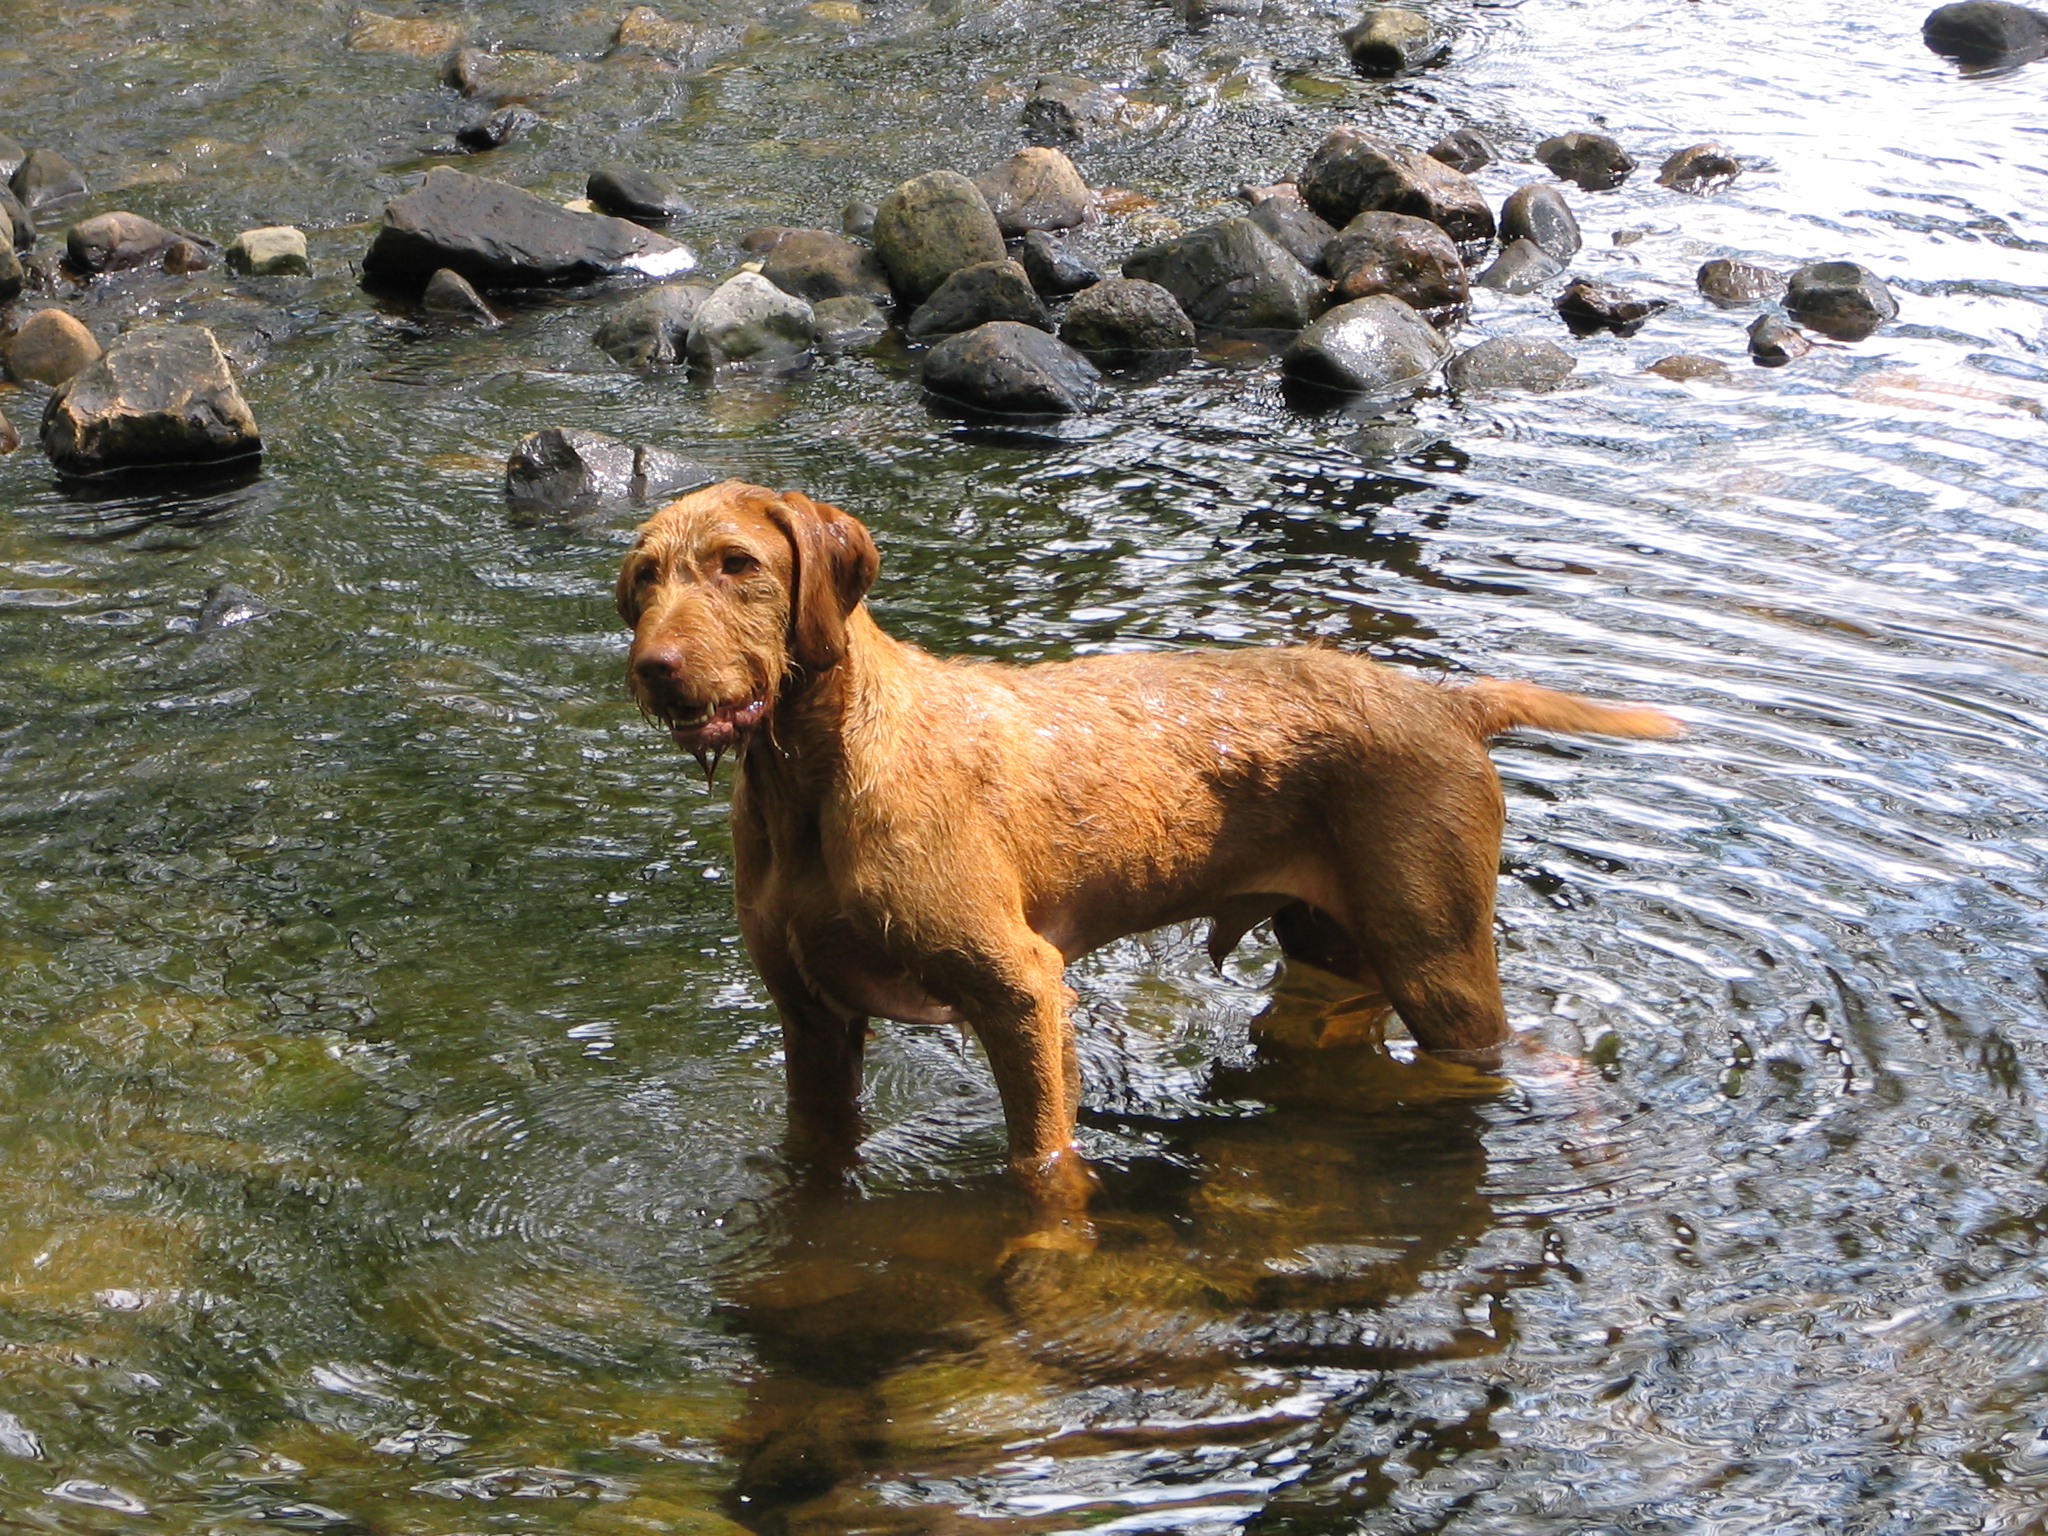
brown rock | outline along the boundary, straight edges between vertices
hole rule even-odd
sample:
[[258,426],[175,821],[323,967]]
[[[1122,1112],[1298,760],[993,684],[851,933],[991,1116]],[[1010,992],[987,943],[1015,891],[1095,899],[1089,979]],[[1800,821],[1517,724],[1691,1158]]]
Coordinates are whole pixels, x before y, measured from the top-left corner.
[[1332,131],[1312,155],[1297,180],[1302,197],[1317,214],[1340,229],[1362,212],[1392,212],[1430,220],[1462,247],[1490,241],[1496,228],[1493,213],[1469,179],[1446,164],[1355,127],[1345,126]]
[[455,18],[408,18],[359,9],[351,17],[344,44],[352,50],[417,58],[438,57],[460,46],[466,40],[466,28]]
[[1810,353],[1814,345],[1795,326],[1775,316],[1764,315],[1758,317],[1748,330],[1750,355],[1760,367],[1782,367]]
[[1675,152],[1664,161],[1657,179],[1658,184],[1683,192],[1697,194],[1717,190],[1729,184],[1741,171],[1741,164],[1731,151],[1721,144],[1709,142],[1688,147]]
[[10,454],[18,449],[21,441],[18,432],[3,412],[0,412],[0,455]]
[[1785,275],[1735,259],[1721,258],[1704,263],[1698,270],[1696,281],[1700,293],[1718,306],[1728,308],[1779,298],[1786,292],[1788,280]]
[[1017,238],[1032,230],[1070,229],[1084,222],[1093,207],[1094,195],[1071,160],[1057,148],[1033,147],[1022,150],[1011,159],[974,179],[1005,238]]
[[911,179],[894,188],[879,204],[874,231],[874,247],[898,294],[917,304],[928,298],[949,275],[967,266],[1007,258],[1001,231],[977,185],[959,172],[938,170]]
[[1673,381],[1712,380],[1725,380],[1729,374],[1728,366],[1718,360],[1694,354],[1674,354],[1655,361],[1645,366],[1647,371]]
[[454,52],[443,73],[444,82],[467,96],[485,98],[498,105],[546,98],[574,84],[581,76],[581,67],[576,61],[536,50],[508,50],[500,53],[466,46]]
[[1580,278],[1571,282],[1556,302],[1556,310],[1574,333],[1583,336],[1605,328],[1624,336],[1632,335],[1651,317],[1669,307],[1669,300],[1643,298],[1621,285]]
[[89,328],[66,310],[54,307],[36,311],[19,329],[9,347],[7,358],[10,371],[19,380],[59,386],[101,356],[103,349]]
[[131,212],[115,211],[89,218],[71,227],[66,236],[66,260],[77,272],[92,275],[130,270],[156,262],[179,237],[164,227]]
[[1333,284],[1333,301],[1340,303],[1377,294],[1391,294],[1439,324],[1448,321],[1469,302],[1467,270],[1449,236],[1434,223],[1400,213],[1360,213],[1326,247],[1325,258]]
[[1537,146],[1534,157],[1557,177],[1575,182],[1585,191],[1609,190],[1622,184],[1635,168],[1636,162],[1609,136],[1595,133],[1575,132],[1548,138]]
[[125,333],[105,355],[61,385],[45,412],[40,433],[44,450],[60,473],[85,476],[127,469],[209,465],[259,454],[262,440],[214,335],[199,326],[150,325]]
[[865,245],[827,230],[787,229],[761,252],[763,276],[786,292],[815,303],[833,297],[859,297],[881,305],[890,302],[889,278],[874,252]]
[[192,239],[177,239],[164,249],[162,260],[163,270],[174,275],[187,275],[205,270],[212,264],[212,252]]

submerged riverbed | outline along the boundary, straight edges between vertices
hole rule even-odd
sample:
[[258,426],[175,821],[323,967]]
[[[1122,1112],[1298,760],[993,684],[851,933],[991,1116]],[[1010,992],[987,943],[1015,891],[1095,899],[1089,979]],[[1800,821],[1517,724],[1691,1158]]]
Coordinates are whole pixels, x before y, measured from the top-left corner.
[[[2047,223],[2040,102],[2048,69],[1964,80],[1919,44],[1921,6],[1529,0],[1437,6],[1459,39],[1446,67],[1390,85],[1353,78],[1333,41],[1351,6],[1291,0],[1196,27],[1167,5],[944,0],[785,9],[702,0],[733,51],[695,75],[591,68],[525,141],[460,164],[566,199],[615,156],[669,172],[700,208],[681,231],[722,274],[755,224],[817,223],[934,165],[979,170],[1018,147],[1018,106],[1041,71],[1121,83],[1143,110],[1074,152],[1088,178],[1154,201],[1092,237],[1113,258],[1158,217],[1194,223],[1242,184],[1289,176],[1332,124],[1356,118],[1417,146],[1470,123],[1509,152],[1480,182],[1497,203],[1545,135],[1598,126],[1646,165],[1619,192],[1571,195],[1589,242],[1576,267],[1678,302],[1635,337],[1571,342],[1545,300],[1483,297],[1468,333],[1544,335],[1579,353],[1575,387],[1360,419],[1290,411],[1266,357],[1224,344],[1057,433],[991,433],[930,414],[901,355],[836,360],[780,384],[631,377],[589,344],[601,297],[540,299],[490,334],[427,327],[353,280],[379,210],[471,113],[423,61],[344,51],[348,4],[12,2],[0,44],[0,130],[72,155],[96,190],[64,218],[120,207],[221,239],[260,222],[310,231],[312,279],[116,278],[78,306],[104,335],[142,313],[212,324],[235,356],[269,449],[252,482],[157,496],[60,488],[32,445],[0,461],[0,1526],[55,1532],[920,1532],[941,1530],[1556,1533],[2041,1531],[2048,1512],[2048,1204],[2041,1134],[2048,1008]],[[1502,743],[1509,808],[1499,946],[1516,1024],[1594,1071],[1501,1083],[1389,1048],[1309,1046],[1343,1001],[1253,941],[1217,977],[1190,930],[1123,943],[1075,968],[1103,1251],[1056,1282],[998,1284],[996,1258],[1020,1216],[1003,1175],[1000,1113],[978,1054],[949,1032],[883,1027],[871,1053],[873,1135],[857,1198],[807,1201],[782,1166],[776,1025],[735,938],[725,800],[627,702],[610,587],[633,517],[516,518],[498,484],[512,442],[547,424],[592,427],[842,504],[877,533],[882,622],[927,646],[1023,660],[1111,647],[1325,640],[1412,667],[1515,677],[1673,708],[1693,729],[1679,744]],[[1769,372],[1748,365],[1742,326],[1691,291],[1699,262],[1728,254],[1779,268],[1846,256],[1889,281],[1903,313],[1873,339]],[[475,36],[596,58],[618,13],[478,0]],[[1750,168],[1711,199],[1653,186],[1664,152],[1718,137]],[[1641,364],[1683,350],[1729,361],[1728,383],[1667,383]],[[227,583],[270,612],[240,623],[203,601]],[[43,392],[0,387],[0,408],[30,433]]]

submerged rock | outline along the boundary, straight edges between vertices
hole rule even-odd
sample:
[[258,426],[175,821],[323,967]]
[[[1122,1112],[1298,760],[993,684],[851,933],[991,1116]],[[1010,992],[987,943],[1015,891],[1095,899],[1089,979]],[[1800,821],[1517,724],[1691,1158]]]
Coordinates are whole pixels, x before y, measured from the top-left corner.
[[1646,371],[1667,379],[1680,382],[1699,380],[1725,380],[1729,374],[1728,366],[1719,360],[1695,354],[1672,354],[1646,365]]
[[397,55],[422,59],[439,57],[460,46],[466,40],[467,30],[463,22],[451,17],[407,18],[364,10],[352,13],[344,45],[354,51]]
[[622,219],[571,212],[519,188],[446,168],[435,168],[420,187],[387,203],[382,226],[362,262],[365,273],[375,278],[422,282],[437,270],[448,267],[483,289],[588,281],[629,269],[661,276],[690,269],[696,262],[687,247]]
[[1448,52],[1448,41],[1423,13],[1405,8],[1389,7],[1369,11],[1339,37],[1353,66],[1362,74],[1383,79],[1421,68],[1442,58]]
[[222,583],[206,589],[195,626],[198,633],[215,633],[272,616],[277,610],[247,589],[231,583]]
[[465,96],[486,98],[497,105],[548,98],[576,82],[583,71],[579,62],[541,51],[517,49],[500,52],[464,46],[451,55],[443,72],[443,81]]
[[1727,257],[1705,262],[1696,273],[1696,284],[1700,293],[1719,307],[1730,308],[1777,298],[1785,292],[1788,281],[1784,274]]
[[1603,191],[1620,186],[1635,169],[1636,162],[1614,139],[1604,134],[1576,132],[1547,138],[1536,147],[1534,158],[1561,179],[1573,181],[1586,191]]
[[226,249],[225,262],[230,271],[253,276],[306,275],[310,272],[306,236],[297,227],[273,226],[240,232]]
[[1502,292],[1518,295],[1533,292],[1565,274],[1567,267],[1546,252],[1532,240],[1522,237],[1507,244],[1496,259],[1474,280],[1480,285]]
[[1295,338],[1280,358],[1283,375],[1297,384],[1344,393],[1382,395],[1416,392],[1423,388],[1450,351],[1449,345],[1412,307],[1389,295],[1377,295],[1347,302],[1327,312]]
[[713,290],[700,283],[668,283],[641,291],[616,308],[592,335],[593,343],[626,368],[644,370],[675,365],[685,358],[689,333],[698,312]]
[[924,340],[966,331],[994,321],[1012,321],[1051,331],[1052,319],[1018,262],[1004,260],[973,265],[953,273],[911,316],[905,329],[910,340]]
[[835,297],[856,297],[884,304],[892,297],[888,275],[873,249],[847,237],[823,230],[792,229],[784,231],[762,254],[762,275],[781,289],[813,303]]
[[1496,226],[1492,212],[1473,184],[1462,174],[1442,162],[1355,127],[1345,126],[1332,131],[1313,153],[1297,181],[1302,197],[1319,216],[1340,228],[1362,212],[1392,212],[1431,220],[1463,247],[1491,240]]
[[846,353],[862,350],[879,342],[887,335],[890,328],[888,316],[876,303],[862,297],[848,295],[823,299],[812,306],[819,349],[834,353]]
[[1461,394],[1504,390],[1549,391],[1563,383],[1576,368],[1576,359],[1563,348],[1548,340],[1505,336],[1482,341],[1453,359],[1446,368],[1446,382]]
[[1499,226],[1499,237],[1504,246],[1518,239],[1529,239],[1559,263],[1569,263],[1582,247],[1581,231],[1569,203],[1553,185],[1538,183],[1523,186],[1508,197],[1503,206]]
[[783,291],[757,273],[743,271],[728,279],[703,300],[694,317],[685,347],[690,364],[710,371],[742,363],[762,367],[797,364],[810,355],[817,331],[810,304]]
[[483,152],[501,147],[541,121],[539,114],[523,106],[512,105],[499,108],[459,128],[455,133],[456,146],[467,152]]
[[1632,335],[1651,317],[1669,307],[1670,300],[1646,299],[1619,285],[1582,278],[1573,281],[1555,303],[1557,311],[1574,333],[1583,336],[1605,328],[1625,336]]
[[637,55],[682,68],[698,68],[710,62],[738,38],[738,29],[671,21],[649,6],[636,6],[622,15],[613,38],[612,55]]
[[1836,340],[1860,342],[1898,314],[1898,304],[1887,285],[1868,269],[1851,261],[1813,263],[1797,270],[1789,279],[1784,307],[1802,325]]
[[915,304],[927,299],[953,272],[978,263],[1006,259],[1001,230],[976,184],[960,172],[940,170],[909,179],[892,190],[878,206],[874,234],[875,250],[899,295]]
[[104,355],[71,378],[51,399],[41,423],[41,441],[52,463],[65,475],[90,476],[127,469],[207,466],[251,456],[262,451],[258,428],[211,331],[194,326],[150,325],[124,334]]
[[1117,93],[1088,81],[1071,76],[1053,75],[1041,77],[1023,107],[1022,120],[1027,135],[1034,144],[1051,146],[1078,143],[1091,131],[1115,125],[1122,100]]
[[1468,127],[1455,130],[1445,135],[1427,152],[1430,157],[1468,175],[1481,169],[1499,158],[1497,151],[1489,139],[1478,130]]
[[1098,370],[1074,348],[1042,330],[1013,322],[997,321],[939,342],[925,357],[922,376],[927,391],[976,410],[1006,415],[1035,416],[1078,414],[1093,407],[1102,381]]
[[1057,296],[1080,291],[1102,280],[1102,275],[1097,268],[1054,236],[1043,231],[1031,231],[1022,241],[1020,263],[1035,290],[1045,296]]
[[31,152],[9,178],[9,188],[24,207],[30,210],[84,196],[89,191],[83,175],[68,159],[54,150],[40,148]]
[[1262,197],[1255,202],[1248,217],[1310,272],[1327,272],[1325,252],[1329,242],[1337,237],[1337,230],[1310,209],[1292,188],[1288,194]]
[[1759,366],[1782,367],[1812,351],[1814,345],[1791,324],[1775,316],[1762,315],[1748,329],[1750,355]]
[[136,269],[156,262],[180,236],[156,223],[132,212],[114,211],[83,220],[69,228],[66,237],[66,261],[75,271],[89,276]]
[[1922,37],[1928,49],[1972,68],[2024,63],[2048,53],[2048,14],[2001,0],[1965,0],[1936,8],[1923,20]]
[[1156,283],[1132,278],[1112,278],[1078,293],[1068,308],[1060,327],[1061,338],[1102,366],[1114,368],[1138,367],[1163,354],[1190,352],[1196,344],[1196,328],[1171,293]]
[[1002,164],[973,179],[1004,237],[1013,239],[1034,230],[1056,230],[1076,227],[1085,221],[1094,207],[1095,196],[1070,159],[1057,148],[1033,147],[1022,150]]
[[1237,217],[1134,252],[1123,261],[1124,275],[1156,283],[1170,292],[1188,316],[1199,324],[1240,331],[1293,331],[1305,325],[1323,305],[1325,286],[1249,218]]
[[1399,213],[1362,213],[1328,244],[1326,257],[1334,298],[1340,302],[1388,293],[1436,321],[1448,321],[1469,302],[1468,271],[1450,237],[1436,224]]
[[65,309],[53,307],[37,311],[25,321],[8,346],[7,365],[15,379],[58,386],[101,358],[103,350],[90,328]]
[[570,510],[609,500],[639,500],[669,495],[718,478],[698,463],[665,450],[631,445],[606,434],[579,429],[550,427],[527,435],[516,446],[507,464],[505,492],[509,500],[525,509]]
[[1729,184],[1742,170],[1741,164],[1731,151],[1721,144],[1710,142],[1695,145],[1675,151],[1663,163],[1657,179],[1659,185],[1690,194],[1700,194],[1717,190]]
[[662,222],[692,213],[691,207],[679,189],[666,178],[622,162],[615,162],[599,169],[588,178],[585,191],[588,199],[602,213],[638,222]]
[[421,306],[424,311],[447,319],[472,321],[493,328],[500,324],[498,317],[472,285],[457,272],[445,268],[438,271],[430,278],[422,295]]

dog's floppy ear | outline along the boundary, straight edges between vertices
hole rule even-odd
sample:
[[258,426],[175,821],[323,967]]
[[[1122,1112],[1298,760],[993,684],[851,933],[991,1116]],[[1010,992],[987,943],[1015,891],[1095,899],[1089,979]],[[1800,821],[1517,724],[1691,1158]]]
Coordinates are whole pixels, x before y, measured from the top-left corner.
[[628,628],[636,628],[640,617],[641,605],[639,578],[646,562],[640,551],[640,545],[637,541],[622,564],[615,588],[615,601],[618,613]]
[[792,661],[808,673],[816,675],[837,664],[846,650],[846,620],[873,585],[879,566],[879,555],[864,524],[836,507],[814,501],[799,492],[783,492],[766,507],[767,514],[791,542],[792,561],[789,643]]

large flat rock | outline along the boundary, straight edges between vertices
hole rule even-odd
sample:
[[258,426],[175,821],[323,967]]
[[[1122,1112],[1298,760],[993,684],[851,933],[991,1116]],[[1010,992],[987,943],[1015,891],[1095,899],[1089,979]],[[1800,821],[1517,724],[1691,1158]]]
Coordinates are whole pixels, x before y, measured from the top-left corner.
[[208,466],[259,454],[262,446],[256,423],[212,332],[197,326],[157,325],[139,328],[119,338],[104,355],[75,374],[50,400],[41,424],[41,441],[52,463],[64,473],[83,477],[131,469]]

